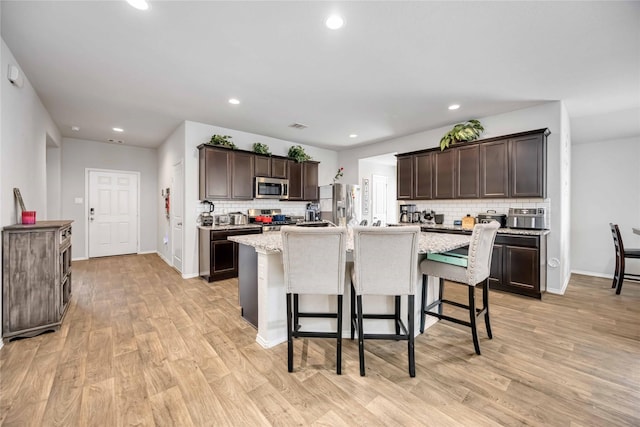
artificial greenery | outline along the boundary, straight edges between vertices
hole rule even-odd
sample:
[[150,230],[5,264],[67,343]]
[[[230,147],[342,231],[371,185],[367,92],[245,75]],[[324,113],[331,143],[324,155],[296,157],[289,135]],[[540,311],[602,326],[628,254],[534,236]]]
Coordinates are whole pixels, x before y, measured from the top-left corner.
[[258,154],[271,155],[268,145],[261,143],[257,142],[253,144],[253,151]]
[[231,140],[232,137],[228,135],[218,135],[216,134],[211,137],[211,139],[208,144],[212,145],[228,147],[229,148],[236,149],[237,147]]
[[479,120],[473,119],[466,122],[457,124],[448,132],[443,136],[440,142],[441,151],[447,148],[451,145],[460,142],[472,141],[478,138],[480,134],[484,131],[484,129]]
[[297,161],[296,162],[300,163],[311,159],[311,158],[304,150],[302,146],[298,145],[296,146],[292,146],[288,151],[288,157],[293,159]]

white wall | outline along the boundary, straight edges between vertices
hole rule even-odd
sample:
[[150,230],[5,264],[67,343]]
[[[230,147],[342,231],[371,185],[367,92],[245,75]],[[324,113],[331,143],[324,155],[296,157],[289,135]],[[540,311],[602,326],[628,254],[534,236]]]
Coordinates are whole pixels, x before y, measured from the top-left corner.
[[[85,180],[86,168],[104,169],[140,172],[139,194],[140,198],[140,240],[139,244],[140,252],[155,252],[157,248],[157,215],[156,211],[157,201],[160,195],[157,191],[158,174],[157,153],[156,149],[111,144],[85,140],[64,138],[62,146],[62,216],[66,219],[74,220],[73,247],[74,259],[81,259],[89,257],[86,245],[88,200],[85,199]],[[82,198],[82,203],[76,205],[75,198]]]
[[[197,146],[208,141],[213,134],[230,135],[239,149],[252,150],[253,143],[258,142],[267,144],[274,155],[286,155],[289,147],[299,143],[205,124],[196,122],[186,121],[163,144],[158,150],[159,178],[159,188],[167,187],[171,177],[171,166],[180,159],[180,145],[183,144],[184,167],[185,173],[184,212],[183,277],[194,277],[198,275],[198,246],[196,220],[201,208],[198,198],[198,153]],[[312,159],[320,162],[319,169],[319,185],[330,184],[337,168],[337,152],[301,144]],[[235,210],[244,210],[248,207],[265,206],[257,201],[251,202],[214,201],[217,213],[223,209],[228,211]],[[278,202],[285,212],[304,212],[304,203],[290,202]],[[167,234],[170,239],[170,233],[165,233],[168,225],[160,221],[158,249],[159,252],[167,250],[171,243],[165,246],[161,239]],[[269,203],[269,208],[273,207],[273,203]]]
[[[625,247],[640,248],[640,236],[631,233],[633,227],[640,227],[640,149],[640,135],[634,138],[578,144],[572,145],[571,248],[572,269],[574,272],[606,277],[613,277],[615,262],[614,248],[609,223],[618,223]],[[640,262],[630,260],[627,264],[628,272],[640,274]]]
[[[548,237],[548,260],[558,259],[558,267],[547,266],[547,291],[555,293],[562,293],[569,278],[570,261],[566,247],[568,243],[566,225],[562,225],[566,214],[563,210],[563,199],[568,196],[562,185],[562,164],[570,163],[569,154],[567,149],[568,127],[563,128],[562,112],[563,107],[561,102],[550,102],[544,104],[503,114],[479,118],[485,128],[482,138],[486,138],[544,128],[549,128],[551,132],[548,141],[547,199],[527,199],[527,203],[543,203],[549,207],[549,227],[551,231]],[[452,128],[447,126],[370,145],[339,152],[338,161],[346,168],[343,180],[347,182],[358,179],[357,165],[358,159],[391,153],[399,153],[437,147],[443,134]],[[486,210],[486,204],[483,200],[467,201],[468,209]],[[514,201],[514,205],[525,202]]]
[[12,190],[15,186],[20,189],[27,210],[36,210],[38,220],[47,219],[47,202],[46,147],[47,136],[59,146],[61,140],[60,133],[25,75],[22,89],[8,82],[7,74],[9,64],[20,67],[3,40],[1,50],[0,83],[2,94],[2,122],[1,137],[2,141],[1,172],[1,199],[0,226],[18,223],[16,206]]
[[46,146],[46,169],[47,191],[47,220],[62,219],[61,198],[61,193],[62,189],[61,184],[61,148],[53,146]]

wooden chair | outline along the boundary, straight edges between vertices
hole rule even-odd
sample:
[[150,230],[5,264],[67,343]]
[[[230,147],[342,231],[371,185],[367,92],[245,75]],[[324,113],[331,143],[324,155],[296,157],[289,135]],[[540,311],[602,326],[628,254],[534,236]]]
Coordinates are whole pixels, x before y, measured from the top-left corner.
[[[288,361],[288,371],[293,373],[293,338],[303,337],[312,338],[337,338],[336,373],[341,374],[341,356],[343,297],[345,282],[347,229],[343,227],[306,227],[286,226],[281,229],[283,252],[284,279],[286,292]],[[298,296],[302,294],[323,295],[337,295],[337,313],[299,312]],[[300,331],[301,325],[297,324],[301,317],[310,318],[334,318],[337,322],[336,332],[312,332]]]
[[[425,315],[430,315],[442,320],[446,320],[466,326],[471,328],[475,352],[480,355],[480,350],[477,331],[477,317],[484,315],[487,334],[491,340],[492,336],[489,314],[489,296],[488,279],[490,272],[491,260],[496,233],[500,225],[496,220],[486,224],[476,224],[473,230],[467,258],[468,263],[466,267],[428,259],[421,261],[420,268],[423,274],[421,312],[420,333],[424,333],[425,321]],[[443,293],[445,279],[450,282],[460,284],[468,287],[468,305],[444,299]],[[469,310],[469,322],[442,314],[443,304],[448,304]],[[440,292],[438,299],[426,306],[426,297],[428,289],[428,276],[438,277]],[[483,308],[476,310],[475,297],[475,289],[477,284],[481,284],[483,291]],[[437,313],[431,312],[432,308],[437,308]]]
[[634,259],[640,259],[640,249],[627,249],[625,250],[618,225],[610,223],[610,226],[614,242],[616,259],[615,271],[612,286],[612,288],[616,288],[616,294],[620,295],[624,279],[625,280],[640,281],[640,275],[637,274],[625,273],[625,258]]
[[[408,357],[409,373],[411,377],[415,377],[414,336],[414,310],[415,284],[417,277],[418,254],[420,230],[419,226],[395,227],[370,227],[353,227],[354,249],[353,256],[354,262],[351,277],[351,339],[354,339],[355,329],[358,333],[360,375],[365,376],[364,339],[404,340],[408,341]],[[363,314],[363,298],[366,295],[394,296],[394,314]],[[364,334],[363,319],[386,319],[394,321],[395,333]],[[401,295],[407,295],[408,311],[407,327],[401,320]]]

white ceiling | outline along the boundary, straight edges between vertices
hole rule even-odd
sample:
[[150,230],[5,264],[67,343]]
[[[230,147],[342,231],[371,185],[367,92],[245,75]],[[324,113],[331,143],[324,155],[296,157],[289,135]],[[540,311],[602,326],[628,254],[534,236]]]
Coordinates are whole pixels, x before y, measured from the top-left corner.
[[[601,139],[640,134],[640,2],[243,2],[152,1],[150,11],[138,11],[123,1],[1,1],[1,34],[64,136],[94,140],[123,139],[127,144],[156,147],[185,119],[339,150],[353,144],[371,143],[552,100],[564,100],[572,120],[573,134],[586,141],[595,129]],[[326,28],[323,23],[330,12],[340,12],[347,23],[337,32]],[[296,121],[307,125],[307,130],[296,130],[287,126]],[[226,103],[231,96],[242,100],[237,107]],[[446,110],[454,102],[463,105],[458,111]],[[113,133],[113,125],[126,129],[122,135]],[[73,132],[70,126],[80,126],[80,132]]]

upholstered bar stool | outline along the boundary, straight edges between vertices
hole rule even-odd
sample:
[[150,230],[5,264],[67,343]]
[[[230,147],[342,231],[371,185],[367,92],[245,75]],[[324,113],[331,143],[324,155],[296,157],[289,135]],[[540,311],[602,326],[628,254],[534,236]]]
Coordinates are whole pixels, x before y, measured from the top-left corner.
[[[337,338],[336,373],[341,375],[341,355],[343,296],[345,284],[346,252],[347,230],[343,227],[322,227],[316,228],[288,226],[281,228],[283,251],[284,280],[286,291],[288,363],[288,371],[293,373],[293,338],[303,337],[314,338]],[[298,305],[298,296],[303,294],[322,295],[337,295],[337,313],[300,312]],[[337,322],[337,330],[333,332],[319,332],[301,331],[297,320],[304,318],[334,318]]]
[[616,289],[616,294],[620,295],[624,279],[625,280],[640,281],[640,275],[637,274],[625,273],[625,258],[634,259],[640,259],[640,249],[627,249],[625,250],[618,225],[610,223],[610,226],[614,242],[616,259],[615,271],[612,285],[611,287]]
[[[487,332],[490,339],[492,338],[489,315],[488,280],[495,237],[500,224],[495,220],[487,224],[478,224],[474,226],[469,247],[467,262],[466,266],[456,265],[445,262],[426,259],[421,262],[420,268],[423,275],[420,332],[424,333],[425,314],[466,326],[471,328],[475,352],[480,355],[480,350],[477,331],[477,317],[484,315]],[[468,305],[444,299],[443,294],[445,280],[468,287]],[[442,314],[443,304],[448,304],[469,310],[469,322]],[[428,276],[439,277],[440,293],[438,299],[426,306],[426,297],[428,289]],[[483,291],[483,305],[482,309],[476,309],[475,298],[475,286],[481,284]],[[436,313],[430,311],[437,307]]]
[[[417,276],[417,269],[420,227],[415,226],[405,227],[353,227],[354,243],[351,296],[351,338],[353,340],[356,328],[358,333],[360,375],[365,376],[364,339],[408,340],[408,355],[409,373],[411,377],[415,377],[414,336],[414,299]],[[363,298],[368,295],[394,296],[394,314],[372,314],[363,312]],[[364,334],[363,319],[386,319],[394,321],[395,333]],[[408,326],[402,322],[400,312],[402,295],[408,295]]]

